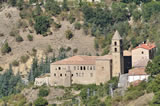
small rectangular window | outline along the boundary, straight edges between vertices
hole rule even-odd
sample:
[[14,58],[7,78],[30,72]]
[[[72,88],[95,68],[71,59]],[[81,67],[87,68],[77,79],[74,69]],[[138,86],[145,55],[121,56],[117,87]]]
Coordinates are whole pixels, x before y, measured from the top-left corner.
[[56,73],[54,73],[54,76],[56,76]]
[[117,52],[117,48],[115,48],[115,52]]
[[59,75],[62,77],[62,74]]

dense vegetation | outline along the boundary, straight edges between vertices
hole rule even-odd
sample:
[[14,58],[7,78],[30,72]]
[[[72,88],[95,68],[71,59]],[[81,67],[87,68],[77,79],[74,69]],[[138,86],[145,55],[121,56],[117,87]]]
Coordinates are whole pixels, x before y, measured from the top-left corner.
[[[159,1],[145,0],[122,0],[119,2],[113,2],[111,6],[108,7],[104,2],[98,3],[96,4],[92,3],[88,3],[80,1],[75,1],[71,3],[66,0],[60,3],[54,0],[47,0],[45,4],[42,0],[30,0],[28,3],[23,0],[11,0],[13,1],[8,0],[8,3],[12,6],[17,6],[20,11],[20,15],[22,19],[26,19],[29,23],[31,27],[32,27],[36,30],[37,34],[41,34],[45,37],[51,33],[50,28],[53,24],[56,29],[61,28],[61,24],[54,21],[53,17],[60,19],[59,21],[68,20],[71,24],[74,23],[75,30],[83,29],[86,35],[90,34],[95,37],[95,48],[98,52],[101,48],[103,51],[102,55],[109,53],[109,46],[113,33],[117,30],[119,31],[124,40],[123,45],[124,43],[124,49],[132,48],[145,41],[155,42],[158,45],[159,23],[159,19],[156,17],[159,17],[160,3]],[[71,39],[74,35],[70,33],[65,35],[67,39]],[[31,42],[33,37],[29,36],[27,37]],[[60,4],[63,6],[58,5]]]
[[4,97],[5,96],[10,96],[8,95],[19,93],[23,87],[23,84],[20,76],[18,72],[17,75],[14,75],[12,70],[12,66],[10,64],[10,67],[5,73],[0,75],[0,83],[1,81],[0,86],[0,98]]

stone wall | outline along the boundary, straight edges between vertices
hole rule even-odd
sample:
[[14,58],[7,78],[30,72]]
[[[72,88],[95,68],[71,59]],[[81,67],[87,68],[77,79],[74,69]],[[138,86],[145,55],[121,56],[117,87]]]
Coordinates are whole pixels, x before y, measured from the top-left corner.
[[96,60],[96,84],[99,85],[100,83],[104,83],[103,84],[108,81],[112,78],[112,60],[108,60],[106,59],[107,60],[102,59],[104,60],[98,59],[100,60]]
[[[51,82],[50,82],[52,86],[57,85],[69,85],[66,83],[69,83],[74,84],[72,83],[81,84],[89,84],[96,83],[95,80],[96,72],[95,68],[96,69],[95,65],[53,65],[52,63],[51,68]],[[66,82],[70,80],[69,79],[72,81],[70,82]],[[70,74],[68,72],[69,70],[70,72]],[[70,78],[69,78],[69,74],[70,76]]]
[[[137,49],[132,50],[132,67],[136,67],[140,65],[137,63],[141,61],[141,63],[144,59],[144,62],[150,60],[149,59],[149,50],[141,48],[137,48]],[[146,62],[146,63],[147,63],[148,62]]]

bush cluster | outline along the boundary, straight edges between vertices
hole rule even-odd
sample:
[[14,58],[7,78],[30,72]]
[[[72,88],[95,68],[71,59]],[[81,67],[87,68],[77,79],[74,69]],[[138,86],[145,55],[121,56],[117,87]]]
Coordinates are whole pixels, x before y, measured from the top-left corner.
[[29,41],[33,41],[33,35],[28,34],[27,37]]
[[37,98],[34,102],[34,105],[37,106],[44,106],[48,105],[48,101],[45,99],[41,97]]
[[65,33],[67,39],[69,40],[74,36],[71,30],[66,30]]
[[38,95],[42,97],[48,96],[49,92],[49,88],[45,87],[41,87],[43,88],[40,88],[39,93]]
[[82,29],[81,28],[81,24],[78,22],[77,21],[74,25],[74,28],[78,30]]
[[3,69],[0,65],[0,72],[4,70]]
[[23,38],[19,35],[17,35],[16,38],[16,42],[22,42],[23,40]]
[[2,54],[3,54],[11,52],[11,48],[8,44],[7,41],[1,48],[1,50]]

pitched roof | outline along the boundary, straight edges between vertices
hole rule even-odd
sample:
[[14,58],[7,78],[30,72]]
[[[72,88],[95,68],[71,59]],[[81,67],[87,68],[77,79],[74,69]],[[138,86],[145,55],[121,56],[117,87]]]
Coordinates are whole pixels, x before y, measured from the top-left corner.
[[145,49],[150,50],[156,47],[156,45],[151,43],[146,43],[148,44],[141,44],[135,48],[134,49],[140,48],[144,48]]
[[147,75],[146,71],[145,73],[145,68],[143,67],[139,68],[134,68],[129,70],[129,75],[128,73],[129,76],[136,75]]
[[77,55],[79,56],[75,56],[64,59],[53,63],[51,64],[56,65],[95,65],[96,61],[96,59],[109,59],[110,61],[111,57],[110,55],[100,56],[83,56]]
[[122,38],[117,30],[116,31],[113,36],[112,39],[115,40],[121,40]]
[[88,65],[92,65],[95,64],[95,60],[97,56],[72,56],[74,57],[70,57],[56,62],[55,62],[51,64],[58,65],[70,65],[79,64],[84,65],[84,64]]

